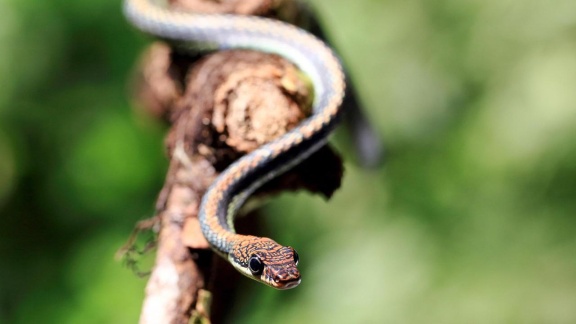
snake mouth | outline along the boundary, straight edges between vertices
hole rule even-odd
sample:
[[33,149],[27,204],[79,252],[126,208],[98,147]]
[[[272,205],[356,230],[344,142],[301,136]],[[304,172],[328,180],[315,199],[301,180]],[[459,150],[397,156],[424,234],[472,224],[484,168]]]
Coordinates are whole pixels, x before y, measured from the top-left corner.
[[285,290],[294,288],[298,286],[301,282],[301,278],[298,278],[290,281],[280,282],[276,283],[275,288],[282,290]]

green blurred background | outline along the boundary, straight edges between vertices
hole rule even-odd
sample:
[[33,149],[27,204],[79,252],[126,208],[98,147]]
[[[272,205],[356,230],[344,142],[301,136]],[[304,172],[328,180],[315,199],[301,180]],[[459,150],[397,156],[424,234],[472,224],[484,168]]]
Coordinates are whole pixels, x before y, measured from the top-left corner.
[[[242,293],[229,316],[236,322],[423,323],[576,323],[576,1],[572,0],[355,0],[314,0],[327,31],[347,62],[369,115],[387,141],[387,164],[379,170],[367,171],[348,161],[342,188],[329,203],[307,194],[285,194],[265,206],[266,222],[270,236],[299,250],[303,280],[299,288],[282,293],[245,279],[241,284]],[[136,221],[150,216],[167,167],[162,144],[164,127],[132,111],[126,86],[137,56],[149,40],[129,27],[121,15],[120,0],[43,1],[31,0],[0,0],[0,323],[128,323],[137,321],[146,283],[113,258],[116,251],[125,241]],[[354,160],[341,131],[335,143],[349,161]]]

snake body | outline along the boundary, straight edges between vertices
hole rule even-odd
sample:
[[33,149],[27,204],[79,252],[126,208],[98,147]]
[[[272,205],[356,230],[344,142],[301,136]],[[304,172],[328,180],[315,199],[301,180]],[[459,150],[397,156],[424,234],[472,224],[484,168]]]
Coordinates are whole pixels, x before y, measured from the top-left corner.
[[274,20],[250,16],[199,14],[172,10],[154,0],[124,0],[124,12],[130,22],[144,32],[169,41],[189,43],[220,49],[246,48],[277,54],[296,64],[312,81],[315,93],[312,114],[294,129],[237,160],[221,173],[203,196],[199,214],[202,232],[214,250],[225,258],[244,275],[278,289],[287,289],[295,287],[300,283],[301,277],[297,268],[298,255],[293,248],[281,245],[268,238],[236,234],[233,225],[233,217],[247,197],[262,184],[284,172],[307,157],[323,145],[340,118],[341,112],[340,107],[345,89],[345,80],[340,62],[329,47],[310,33],[291,25]]

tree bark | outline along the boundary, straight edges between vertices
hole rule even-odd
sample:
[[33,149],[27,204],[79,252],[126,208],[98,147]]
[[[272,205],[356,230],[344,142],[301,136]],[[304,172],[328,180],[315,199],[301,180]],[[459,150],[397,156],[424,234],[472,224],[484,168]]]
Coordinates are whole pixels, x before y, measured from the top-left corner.
[[[157,202],[158,236],[156,261],[146,288],[146,295],[139,323],[179,323],[219,321],[224,318],[223,307],[214,307],[219,313],[211,315],[211,291],[230,291],[235,286],[223,278],[213,277],[216,265],[232,268],[224,262],[213,262],[213,255],[201,232],[197,215],[202,195],[221,171],[238,158],[293,128],[309,114],[312,92],[311,86],[294,65],[279,56],[246,50],[235,50],[218,52],[201,57],[180,52],[165,45],[157,43],[151,46],[142,57],[136,84],[136,99],[140,106],[152,115],[169,123],[170,129],[165,142],[170,162],[165,183]],[[255,195],[261,197],[270,195],[279,191],[305,189],[329,198],[340,185],[343,168],[340,158],[329,148],[324,148],[294,169],[265,185]],[[278,17],[281,11],[277,1],[229,1],[218,11],[216,2],[195,0],[172,1],[173,6],[197,11],[257,14]],[[219,295],[215,303],[222,306],[226,297]],[[209,7],[200,10],[195,7],[200,2]]]

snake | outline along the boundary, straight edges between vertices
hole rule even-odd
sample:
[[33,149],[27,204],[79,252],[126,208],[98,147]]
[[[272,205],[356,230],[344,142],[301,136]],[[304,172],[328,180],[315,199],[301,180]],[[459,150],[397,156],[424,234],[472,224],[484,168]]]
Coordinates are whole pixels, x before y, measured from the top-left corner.
[[240,49],[250,49],[278,55],[295,64],[311,81],[314,93],[311,114],[288,132],[250,152],[238,159],[219,174],[203,195],[199,209],[198,216],[202,232],[212,249],[226,260],[243,275],[274,288],[282,290],[297,287],[301,282],[301,275],[298,267],[299,257],[294,248],[282,245],[269,238],[237,234],[233,225],[234,218],[245,201],[257,188],[303,161],[326,143],[330,134],[341,119],[342,111],[341,107],[346,85],[344,72],[339,59],[330,47],[309,32],[290,24],[276,20],[254,16],[223,14],[206,14],[170,9],[165,0],[124,0],[123,11],[129,22],[144,33],[168,41],[217,50]]

